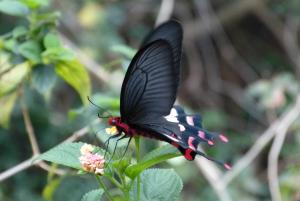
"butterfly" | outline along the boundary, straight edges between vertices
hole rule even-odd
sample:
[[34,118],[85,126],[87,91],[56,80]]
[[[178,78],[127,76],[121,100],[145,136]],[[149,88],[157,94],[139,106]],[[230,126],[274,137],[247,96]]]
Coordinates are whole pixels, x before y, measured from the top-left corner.
[[121,90],[120,105],[120,117],[110,117],[107,124],[111,125],[116,134],[112,137],[120,137],[121,140],[126,137],[130,138],[129,143],[133,136],[142,136],[164,141],[178,148],[178,149],[187,160],[194,160],[196,155],[200,155],[210,160],[214,161],[228,169],[230,169],[229,165],[216,160],[206,155],[198,149],[198,145],[202,142],[213,145],[216,138],[223,142],[229,141],[224,135],[211,133],[202,128],[200,115],[187,115],[180,106],[174,106],[180,79],[180,64],[182,49],[183,30],[179,22],[175,21],[169,21],[159,26],[146,37],[140,49],[133,58],[125,75]]

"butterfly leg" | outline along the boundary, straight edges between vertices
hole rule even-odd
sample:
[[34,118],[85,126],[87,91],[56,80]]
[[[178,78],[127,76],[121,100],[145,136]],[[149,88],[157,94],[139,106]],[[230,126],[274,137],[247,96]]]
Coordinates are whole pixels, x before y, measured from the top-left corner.
[[[127,138],[127,136],[125,135],[123,136],[118,139],[117,139],[113,152],[109,161],[109,163],[110,163],[114,155],[119,141],[125,138]],[[119,135],[118,133],[119,137],[121,134]]]
[[116,138],[120,137],[121,135],[121,133],[118,133],[114,135],[109,137],[104,143],[105,148],[106,146],[105,151],[104,158],[105,158],[109,145],[110,140]]
[[130,137],[128,141],[127,145],[123,154],[121,158],[121,161],[123,159],[128,149],[130,143],[132,139],[132,137]]

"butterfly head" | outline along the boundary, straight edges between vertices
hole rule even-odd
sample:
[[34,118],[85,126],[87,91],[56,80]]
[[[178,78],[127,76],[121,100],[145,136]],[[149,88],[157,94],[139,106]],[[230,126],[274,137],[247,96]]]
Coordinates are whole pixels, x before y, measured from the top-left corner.
[[109,125],[114,126],[118,125],[120,122],[120,117],[110,117],[108,120]]

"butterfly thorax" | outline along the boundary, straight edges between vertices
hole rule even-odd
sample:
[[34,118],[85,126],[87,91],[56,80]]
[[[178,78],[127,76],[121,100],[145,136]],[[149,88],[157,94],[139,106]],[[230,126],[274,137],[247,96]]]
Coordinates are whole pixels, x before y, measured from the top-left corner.
[[164,140],[160,138],[159,137],[155,132],[146,130],[133,125],[130,125],[124,122],[122,122],[120,117],[111,117],[110,119],[109,117],[108,123],[112,126],[116,126],[117,129],[120,134],[122,132],[129,137],[137,136],[137,135],[146,137],[150,138],[154,138],[160,140]]

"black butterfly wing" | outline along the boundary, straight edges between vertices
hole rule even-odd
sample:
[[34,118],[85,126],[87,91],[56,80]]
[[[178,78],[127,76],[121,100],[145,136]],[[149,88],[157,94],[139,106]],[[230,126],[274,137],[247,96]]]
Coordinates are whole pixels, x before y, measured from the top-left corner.
[[180,64],[182,51],[182,47],[183,31],[181,25],[176,21],[172,20],[167,22],[160,25],[152,32],[147,36],[142,44],[142,47],[156,40],[161,39],[165,40],[171,45],[173,57],[174,66],[177,71],[177,75],[176,79],[178,80],[178,84],[179,84],[180,76]]
[[122,121],[131,124],[137,125],[141,127],[146,124],[156,124],[163,120],[161,117],[168,115],[174,103],[176,96],[178,82],[175,78],[178,72],[174,66],[171,44],[164,40],[156,40],[142,48],[134,57],[126,73],[121,90],[121,115]]

